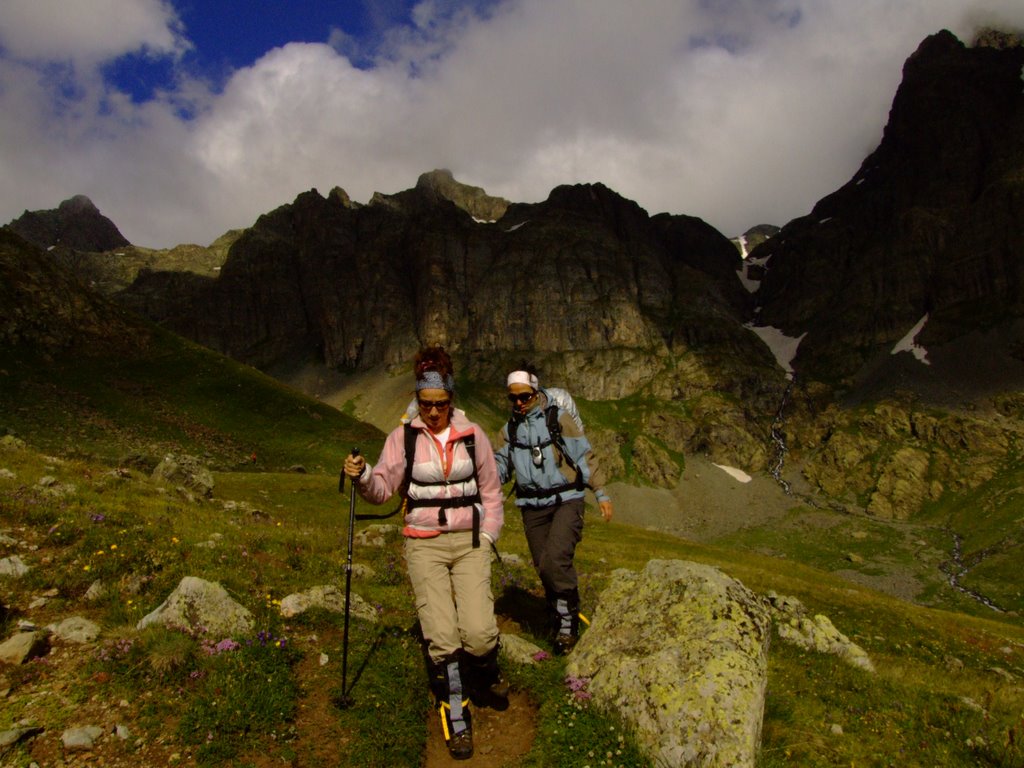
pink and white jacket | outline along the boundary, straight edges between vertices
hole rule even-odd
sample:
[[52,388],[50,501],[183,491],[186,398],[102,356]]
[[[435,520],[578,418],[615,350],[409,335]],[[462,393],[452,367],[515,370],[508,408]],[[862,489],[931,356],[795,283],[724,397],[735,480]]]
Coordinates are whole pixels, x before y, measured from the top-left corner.
[[[503,524],[503,501],[492,445],[482,429],[468,420],[460,410],[452,409],[451,425],[446,444],[441,446],[417,414],[409,424],[418,431],[416,440],[411,482],[408,494],[410,500],[447,499],[479,495],[480,503],[445,508],[443,516],[439,515],[440,506],[430,505],[410,507],[405,516],[404,536],[416,538],[428,538],[452,531],[473,530],[473,507],[480,509],[480,532],[494,543],[498,540]],[[373,504],[383,504],[400,490],[405,477],[406,461],[404,443],[404,425],[388,434],[377,466],[368,466],[358,481],[359,495]],[[470,434],[474,434],[477,478],[474,482],[472,463],[463,439]],[[438,523],[442,516],[446,524]]]

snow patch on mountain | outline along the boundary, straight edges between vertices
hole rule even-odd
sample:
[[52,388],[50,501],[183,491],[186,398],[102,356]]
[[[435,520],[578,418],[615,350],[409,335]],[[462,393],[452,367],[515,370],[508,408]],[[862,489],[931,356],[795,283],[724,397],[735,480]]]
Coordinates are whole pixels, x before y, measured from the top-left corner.
[[791,337],[784,334],[782,330],[771,326],[756,326],[748,324],[744,326],[755,333],[769,348],[781,368],[786,372],[786,379],[792,379],[793,369],[791,364],[797,353],[799,345],[805,336],[806,332],[797,337]]
[[891,350],[891,354],[895,355],[901,352],[910,352],[917,359],[925,365],[931,365],[927,357],[927,349],[917,343],[916,339],[927,323],[929,316],[927,312],[918,322]]

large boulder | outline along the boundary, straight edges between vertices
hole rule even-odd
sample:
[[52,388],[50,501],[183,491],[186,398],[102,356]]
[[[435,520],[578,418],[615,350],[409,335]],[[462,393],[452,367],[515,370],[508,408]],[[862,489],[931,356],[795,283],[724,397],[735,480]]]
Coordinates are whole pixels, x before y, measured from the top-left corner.
[[770,610],[761,598],[714,567],[682,561],[651,560],[640,573],[619,569],[613,573],[610,584],[600,596],[590,629],[583,635],[568,662],[567,675],[585,682],[596,705],[617,710],[656,765],[753,767],[759,743],[767,678],[767,657],[771,626]]

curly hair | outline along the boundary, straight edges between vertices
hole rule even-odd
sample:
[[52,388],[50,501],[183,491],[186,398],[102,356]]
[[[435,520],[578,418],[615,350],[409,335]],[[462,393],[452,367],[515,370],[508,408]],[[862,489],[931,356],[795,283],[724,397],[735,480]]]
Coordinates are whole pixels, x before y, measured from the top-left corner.
[[419,350],[414,359],[414,374],[418,378],[428,371],[434,371],[441,374],[443,378],[454,377],[454,370],[451,358],[442,345],[432,345]]

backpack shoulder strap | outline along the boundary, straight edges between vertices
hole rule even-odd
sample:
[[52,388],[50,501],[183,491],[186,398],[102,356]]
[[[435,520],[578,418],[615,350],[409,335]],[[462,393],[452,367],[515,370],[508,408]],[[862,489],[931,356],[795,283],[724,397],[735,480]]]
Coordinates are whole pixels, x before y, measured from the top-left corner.
[[[463,438],[463,442],[472,464],[472,477],[474,481],[478,486],[478,496],[479,494],[479,484],[476,460],[475,443],[475,433],[472,432]],[[472,548],[477,549],[480,545],[480,510],[478,505],[474,503],[472,511]]]
[[417,436],[416,429],[412,427],[410,423],[404,423],[404,446],[405,464],[404,477],[402,487],[402,493],[405,494],[411,482],[413,466],[415,454],[415,445]]
[[549,434],[554,442],[561,442],[561,427],[558,418],[558,412],[559,408],[557,404],[551,404],[546,407],[545,412],[545,419]]

